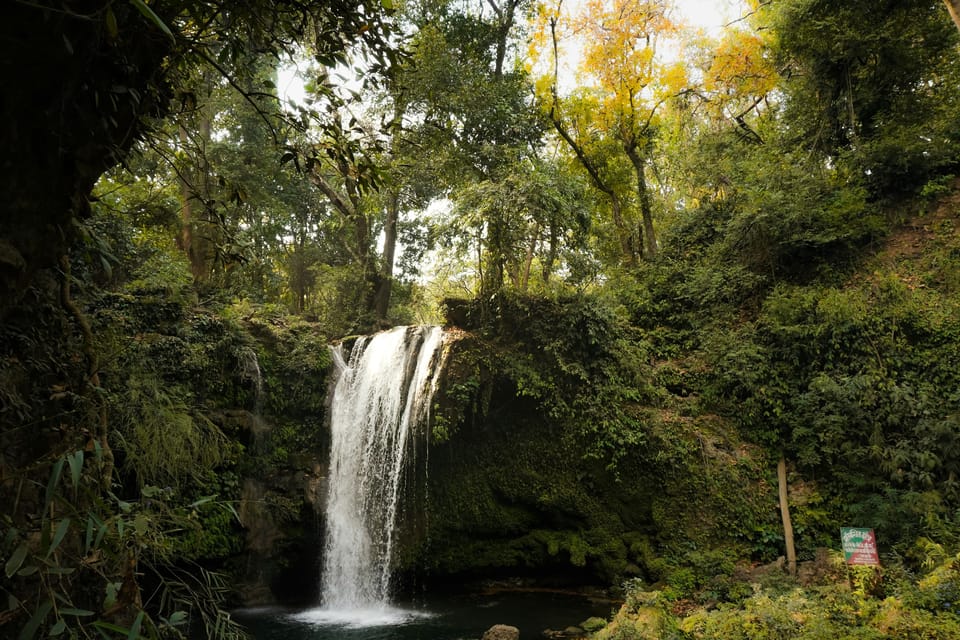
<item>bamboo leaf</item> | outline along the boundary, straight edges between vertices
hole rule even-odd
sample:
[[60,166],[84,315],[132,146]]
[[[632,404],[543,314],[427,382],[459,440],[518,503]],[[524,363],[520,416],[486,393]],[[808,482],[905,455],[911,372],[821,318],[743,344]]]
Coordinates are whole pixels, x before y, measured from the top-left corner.
[[242,525],[243,523],[238,513],[232,504],[228,502],[224,503],[226,507],[232,514],[235,518],[238,523]]
[[84,454],[83,450],[77,450],[66,459],[70,468],[71,478],[74,489],[78,488],[81,473],[84,461]]
[[60,635],[67,629],[65,620],[61,619],[49,630],[49,636],[54,637]]
[[111,640],[111,636],[104,633],[107,631],[123,634],[129,634],[130,629],[111,623],[100,620],[93,622],[93,626],[97,628],[100,631],[104,638]]
[[169,37],[172,42],[176,42],[174,35],[167,25],[163,21],[143,0],[130,0],[132,4],[136,7],[138,11]]
[[69,529],[71,519],[68,517],[62,520],[58,525],[50,546],[45,556],[49,558],[59,546]]
[[39,605],[33,616],[23,628],[20,633],[19,640],[31,640],[35,635],[37,630],[46,618],[52,607],[52,602],[48,600]]
[[109,5],[106,9],[105,18],[106,28],[111,39],[117,39],[119,32],[116,16]]
[[46,489],[45,502],[45,510],[52,503],[56,487],[60,480],[65,460],[61,458],[54,463],[50,478]]
[[64,615],[81,616],[90,616],[95,615],[95,612],[89,610],[76,608],[65,607],[59,610],[60,614]]
[[190,508],[195,508],[202,505],[210,502],[216,498],[217,494],[202,497],[189,505]]
[[27,577],[36,573],[40,568],[36,565],[28,565],[17,572],[16,576],[17,575],[21,577]]
[[21,543],[6,562],[5,567],[5,574],[7,578],[11,577],[19,570],[27,555],[28,551],[26,543]]
[[131,627],[127,636],[127,640],[137,640],[140,636],[140,630],[144,617],[144,612],[141,610],[138,614]]
[[92,548],[99,548],[105,534],[108,528],[108,523],[102,523],[99,528]]

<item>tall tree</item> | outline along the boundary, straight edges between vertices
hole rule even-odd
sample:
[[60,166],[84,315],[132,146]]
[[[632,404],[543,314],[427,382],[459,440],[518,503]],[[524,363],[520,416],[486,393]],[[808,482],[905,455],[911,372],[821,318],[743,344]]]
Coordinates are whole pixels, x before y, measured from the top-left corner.
[[[379,71],[393,59],[393,35],[381,1],[366,0],[356,3],[306,3],[295,0],[261,0],[239,3],[210,0],[159,0],[150,3],[83,0],[68,3],[38,0],[6,3],[0,23],[0,68],[11,88],[0,101],[0,186],[5,194],[0,219],[0,346],[5,387],[0,425],[0,448],[4,453],[0,502],[11,506],[5,526],[28,540],[49,540],[56,521],[55,545],[44,543],[50,557],[55,547],[84,549],[82,524],[48,507],[36,487],[48,486],[57,493],[68,459],[74,490],[71,508],[96,508],[105,523],[123,518],[131,506],[114,495],[109,439],[113,423],[107,413],[107,390],[101,389],[97,337],[75,298],[76,285],[69,253],[77,250],[91,212],[90,197],[94,184],[105,171],[121,162],[138,140],[150,135],[171,108],[176,89],[203,62],[218,70],[224,82],[242,90],[239,70],[232,65],[242,51],[254,50],[277,59],[293,50],[297,40],[312,40],[319,55],[334,63],[353,42],[367,42],[371,68]],[[142,545],[116,541],[112,559],[98,558],[95,568],[70,577],[64,567],[43,567],[10,586],[15,609],[2,615],[5,633],[15,625],[24,627],[22,638],[65,632],[60,605],[72,602],[59,591],[73,580],[91,582],[75,587],[95,602],[112,587],[116,599],[100,614],[104,625],[127,625],[131,637],[147,629],[144,608],[177,607],[144,600],[140,595]],[[68,634],[95,635],[92,616],[77,619]],[[83,472],[88,452],[97,452],[96,473]],[[64,410],[61,396],[68,396],[74,409]],[[64,392],[51,399],[51,385]]]
[[[596,186],[609,200],[614,222],[622,238],[623,259],[629,265],[644,255],[651,258],[658,252],[648,171],[663,103],[677,93],[686,80],[679,65],[665,64],[658,54],[658,44],[678,34],[679,25],[670,18],[671,4],[665,0],[590,0],[576,17],[568,18],[561,10],[561,4],[541,10],[541,53],[546,48],[548,59],[552,58],[553,77],[547,93],[541,95],[557,133],[569,146]],[[574,31],[582,41],[581,77],[593,88],[589,94],[562,96],[559,81],[559,42],[562,30]],[[606,136],[616,141],[633,171],[633,185],[628,192],[619,191],[611,176],[605,175],[604,160],[591,151],[592,140],[598,136]],[[573,121],[574,116],[584,117],[585,108],[575,108],[575,102],[587,96],[594,102],[591,127],[587,128]],[[629,206],[639,211],[639,225],[628,224],[624,209]]]
[[[414,6],[408,16],[416,31],[411,44],[412,56],[410,65],[403,68],[393,88],[393,103],[402,107],[394,116],[403,124],[394,145],[393,175],[406,183],[403,200],[421,206],[435,198],[446,197],[455,202],[473,198],[486,187],[493,189],[513,176],[529,172],[536,163],[544,126],[543,118],[532,108],[525,70],[511,63],[511,51],[518,45],[519,15],[527,2],[512,0],[464,3],[442,2]],[[455,206],[454,211],[464,217],[445,228],[469,229],[473,247],[484,255],[474,263],[485,276],[477,280],[488,290],[494,272],[502,275],[503,269],[486,270],[486,248],[499,244],[488,235],[506,227],[477,220],[475,211]],[[499,220],[511,228],[521,223],[523,205],[508,210],[520,220]],[[507,214],[507,209],[497,208],[498,213]],[[491,215],[495,208],[484,208]]]
[[897,190],[907,193],[923,184],[935,170],[951,163],[955,151],[948,143],[954,120],[950,105],[956,98],[956,48],[959,34],[943,17],[943,9],[937,0],[872,1],[854,0],[838,4],[821,0],[800,0],[771,4],[771,23],[776,33],[777,64],[785,70],[783,121],[798,143],[832,161],[846,161],[853,171],[868,176],[868,183],[875,192]]

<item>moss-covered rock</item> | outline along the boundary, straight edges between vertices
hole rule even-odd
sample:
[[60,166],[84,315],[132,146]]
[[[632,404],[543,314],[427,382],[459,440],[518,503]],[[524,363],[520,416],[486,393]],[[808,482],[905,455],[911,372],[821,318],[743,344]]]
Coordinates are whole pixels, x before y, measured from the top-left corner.
[[[772,552],[769,541],[776,531],[775,497],[766,477],[769,465],[757,449],[742,443],[727,421],[699,410],[685,391],[682,411],[662,399],[674,393],[649,381],[642,336],[631,335],[619,319],[596,299],[551,300],[506,298],[497,301],[498,314],[492,325],[455,335],[436,404],[423,513],[418,524],[409,523],[398,565],[433,579],[519,575],[557,582],[610,584],[635,575],[658,581],[678,566],[703,561],[688,555],[697,550],[719,549],[719,556],[767,558]],[[475,317],[458,304],[458,314]]]

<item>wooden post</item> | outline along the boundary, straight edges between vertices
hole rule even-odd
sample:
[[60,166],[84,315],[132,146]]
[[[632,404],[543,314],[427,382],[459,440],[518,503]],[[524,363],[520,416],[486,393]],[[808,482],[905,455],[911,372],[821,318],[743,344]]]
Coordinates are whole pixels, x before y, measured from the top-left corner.
[[958,29],[960,29],[960,0],[944,0],[944,4],[945,4],[950,15]]
[[793,531],[788,502],[787,479],[785,455],[782,454],[777,467],[778,482],[780,509],[784,533],[788,570],[791,576],[795,576],[797,572],[797,563]]

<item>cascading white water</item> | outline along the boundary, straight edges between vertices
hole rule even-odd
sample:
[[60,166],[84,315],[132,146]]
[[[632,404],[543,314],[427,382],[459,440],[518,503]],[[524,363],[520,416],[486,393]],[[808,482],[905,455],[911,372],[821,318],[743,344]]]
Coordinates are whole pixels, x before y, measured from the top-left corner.
[[326,538],[321,590],[323,610],[329,611],[362,611],[386,607],[389,601],[391,564],[398,504],[406,458],[411,445],[412,430],[426,422],[440,366],[435,362],[443,340],[443,331],[438,327],[399,327],[356,341],[347,363],[338,347],[334,352],[334,361],[339,370],[331,401],[331,452],[326,513]]

